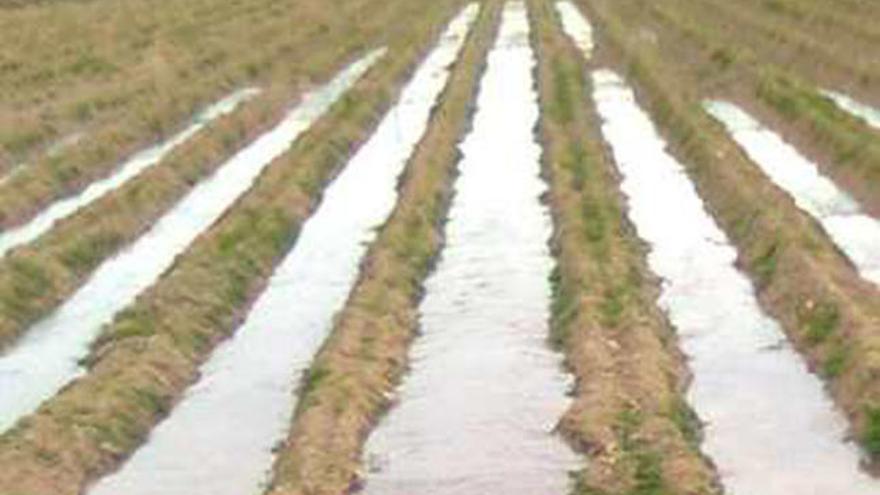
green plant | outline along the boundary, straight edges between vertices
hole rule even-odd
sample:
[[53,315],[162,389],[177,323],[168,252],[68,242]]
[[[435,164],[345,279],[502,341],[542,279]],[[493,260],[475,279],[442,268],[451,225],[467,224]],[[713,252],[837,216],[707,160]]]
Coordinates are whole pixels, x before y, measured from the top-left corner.
[[803,317],[803,325],[805,325],[805,334],[808,342],[815,345],[824,341],[835,331],[839,324],[840,318],[839,312],[836,305],[832,303],[824,301],[814,305],[808,309]]
[[865,432],[863,436],[862,442],[868,454],[873,458],[880,457],[880,407],[874,406],[868,406],[865,408],[866,422]]

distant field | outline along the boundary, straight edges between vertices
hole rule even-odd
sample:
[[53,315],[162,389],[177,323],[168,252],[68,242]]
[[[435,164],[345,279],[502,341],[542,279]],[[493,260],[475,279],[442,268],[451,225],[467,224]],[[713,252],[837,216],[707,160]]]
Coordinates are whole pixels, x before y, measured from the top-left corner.
[[160,494],[454,494],[571,492],[579,495],[880,494],[880,21],[880,2],[862,0],[0,0],[0,495]]

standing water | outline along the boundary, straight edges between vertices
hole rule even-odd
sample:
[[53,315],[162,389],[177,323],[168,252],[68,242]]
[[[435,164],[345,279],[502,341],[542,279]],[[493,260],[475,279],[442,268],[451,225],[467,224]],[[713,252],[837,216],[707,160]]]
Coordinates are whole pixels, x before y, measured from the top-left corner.
[[210,177],[198,185],[134,244],[118,255],[103,263],[88,281],[55,312],[36,324],[29,333],[4,355],[0,355],[0,433],[9,428],[22,416],[35,410],[39,404],[85,371],[78,362],[88,354],[90,344],[114,315],[134,301],[138,294],[154,283],[192,241],[218,219],[251,185],[270,162],[288,149],[300,133],[304,131],[356,82],[381,55],[382,51],[376,51],[350,66],[332,81],[315,92],[306,95],[302,103],[292,110],[278,126],[264,134],[225,163]]
[[242,495],[259,493],[272,465],[274,446],[284,438],[296,400],[296,382],[331,329],[333,316],[343,305],[358,274],[359,262],[379,225],[388,217],[396,200],[396,183],[409,157],[427,127],[431,112],[448,79],[450,66],[454,63],[479,9],[475,3],[465,8],[451,25],[403,91],[399,101],[334,182],[327,189],[322,204],[304,226],[298,242],[273,274],[266,288],[233,338],[221,345],[201,370],[202,377],[166,420],[155,429],[148,443],[116,474],[105,479],[93,488],[91,495]]
[[125,162],[109,177],[94,182],[79,194],[54,202],[26,224],[0,232],[0,258],[14,248],[28,243],[36,239],[51,229],[54,223],[73,214],[82,208],[124,184],[161,160],[178,146],[193,136],[213,120],[223,115],[230,113],[244,101],[259,93],[257,88],[246,88],[231,94],[198,114],[187,128],[169,139],[135,154]]
[[728,494],[738,495],[864,495],[880,493],[880,483],[859,470],[859,450],[845,440],[846,424],[843,415],[832,405],[821,384],[788,345],[778,324],[763,313],[748,279],[735,268],[736,251],[707,212],[682,166],[665,151],[665,144],[620,77],[607,70],[594,72],[594,98],[603,123],[602,128],[623,178],[621,186],[628,200],[628,215],[640,235],[650,246],[649,265],[663,280],[660,303],[676,328],[694,376],[688,398],[706,424],[703,448],[716,464]]
[[870,126],[880,130],[880,109],[875,108],[855,100],[849,96],[838,92],[823,89],[822,94],[834,102],[840,108],[856,117],[861,119]]
[[880,221],[863,213],[853,199],[820,173],[818,167],[770,130],[764,127],[741,109],[730,103],[718,101],[706,102],[707,111],[722,123],[749,156],[771,180],[793,197],[797,205],[815,218],[822,225],[833,241],[849,258],[864,278],[880,286]]
[[529,43],[528,17],[523,2],[514,0],[505,6],[498,40],[490,55],[479,93],[472,131],[459,147],[463,155],[453,204],[446,230],[446,245],[436,271],[426,282],[426,296],[420,308],[421,333],[412,350],[412,371],[400,389],[400,403],[370,437],[366,450],[371,470],[365,483],[366,494],[561,494],[567,491],[568,471],[578,466],[578,459],[551,430],[567,406],[566,392],[571,380],[561,372],[561,358],[547,348],[550,290],[548,278],[554,264],[547,247],[552,225],[540,198],[547,188],[539,176],[541,151],[532,134],[539,113],[532,75],[535,62]]
[[587,60],[591,59],[594,48],[593,33],[592,27],[574,4],[569,0],[562,0],[555,4],[556,9],[562,23],[564,31],[572,40],[582,53]]

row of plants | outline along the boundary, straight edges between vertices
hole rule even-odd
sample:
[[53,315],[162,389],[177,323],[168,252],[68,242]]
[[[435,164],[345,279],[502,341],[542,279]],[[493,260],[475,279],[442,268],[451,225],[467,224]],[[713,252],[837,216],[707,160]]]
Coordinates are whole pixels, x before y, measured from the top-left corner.
[[455,2],[437,2],[428,7],[408,8],[401,3],[389,2],[399,23],[390,33],[389,52],[350,92],[347,98],[311,127],[286,154],[274,161],[249,192],[215,225],[182,254],[168,272],[104,329],[87,362],[88,371],[0,438],[0,493],[55,494],[81,494],[89,483],[115,469],[145,441],[152,427],[164,418],[199,376],[199,367],[219,343],[233,334],[283,255],[294,245],[301,225],[318,204],[325,184],[333,179],[394,100],[399,87],[432,39],[442,21],[449,17]]

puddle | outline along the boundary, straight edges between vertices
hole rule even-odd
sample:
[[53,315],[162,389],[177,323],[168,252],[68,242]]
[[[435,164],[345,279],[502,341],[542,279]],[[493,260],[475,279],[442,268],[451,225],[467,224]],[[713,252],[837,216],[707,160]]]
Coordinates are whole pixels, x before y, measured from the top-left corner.
[[550,290],[548,278],[554,264],[548,246],[552,228],[549,214],[539,198],[548,189],[539,176],[541,151],[532,134],[539,112],[532,74],[536,60],[529,46],[528,23],[524,4],[516,0],[505,5],[500,32],[481,83],[472,130],[459,147],[463,155],[446,233],[446,244],[437,268],[426,282],[425,297],[420,306],[420,333],[411,350],[411,371],[399,390],[399,403],[380,424],[366,445],[365,463],[369,466],[364,492],[368,494],[564,494],[569,488],[568,472],[581,465],[577,456],[551,431],[570,403],[566,395],[572,379],[561,371],[561,357],[547,348]]
[[295,405],[299,378],[332,328],[333,317],[343,306],[359,273],[359,263],[376,231],[392,211],[397,198],[397,182],[410,155],[428,127],[430,113],[445,86],[451,66],[457,58],[479,9],[475,3],[462,11],[404,89],[396,106],[386,115],[371,138],[357,152],[340,175],[328,186],[318,210],[304,225],[298,241],[273,274],[268,285],[233,338],[221,344],[201,370],[201,377],[167,419],[154,429],[147,444],[137,451],[119,472],[100,481],[89,495],[191,495],[195,494],[236,495],[260,493],[274,461],[273,447],[285,438]]
[[381,55],[383,51],[376,51],[352,65],[321,89],[306,95],[302,104],[288,113],[280,124],[240,151],[218,169],[213,175],[196,186],[146,233],[134,243],[116,256],[103,263],[83,286],[55,312],[34,325],[18,343],[0,357],[0,433],[8,429],[21,417],[34,411],[42,402],[85,371],[77,362],[88,355],[90,345],[105,324],[111,322],[115,314],[130,304],[145,289],[152,285],[197,236],[215,222],[251,185],[270,162],[285,152],[302,132],[352,86]]
[[595,103],[603,122],[602,128],[623,178],[622,189],[628,199],[628,215],[640,235],[650,246],[649,265],[663,279],[659,303],[677,329],[694,378],[687,396],[702,420],[706,422],[703,449],[715,463],[729,495],[825,495],[832,494],[863,495],[880,493],[880,483],[859,470],[859,449],[845,441],[846,421],[824,392],[821,382],[789,347],[778,345],[785,338],[779,325],[761,311],[749,280],[734,267],[736,251],[708,213],[682,166],[665,149],[665,145],[647,116],[639,107],[632,92],[615,73],[603,70],[593,73]]
[[868,105],[862,103],[844,94],[838,92],[827,90],[821,90],[822,94],[834,102],[841,109],[861,119],[873,128],[880,129],[880,110]]
[[719,101],[712,101],[705,104],[707,111],[723,124],[756,165],[776,184],[792,196],[799,207],[814,217],[824,228],[832,240],[848,257],[864,278],[880,286],[880,222],[862,212],[856,202],[821,173],[816,165],[803,156],[794,148],[738,107],[730,103]]
[[[25,224],[5,230],[0,235],[0,258],[16,247],[26,244],[36,239],[51,229],[55,222],[73,214],[80,209],[121,186],[161,160],[177,147],[195,135],[214,119],[232,112],[243,102],[259,93],[257,88],[246,88],[237,91],[212,105],[195,116],[187,128],[165,141],[136,153],[118,167],[114,173],[106,178],[95,181],[79,194],[54,202]],[[80,135],[72,135],[53,146],[47,152],[48,156],[55,156],[68,146],[82,138]],[[18,165],[0,180],[1,184],[22,170],[24,165]]]

